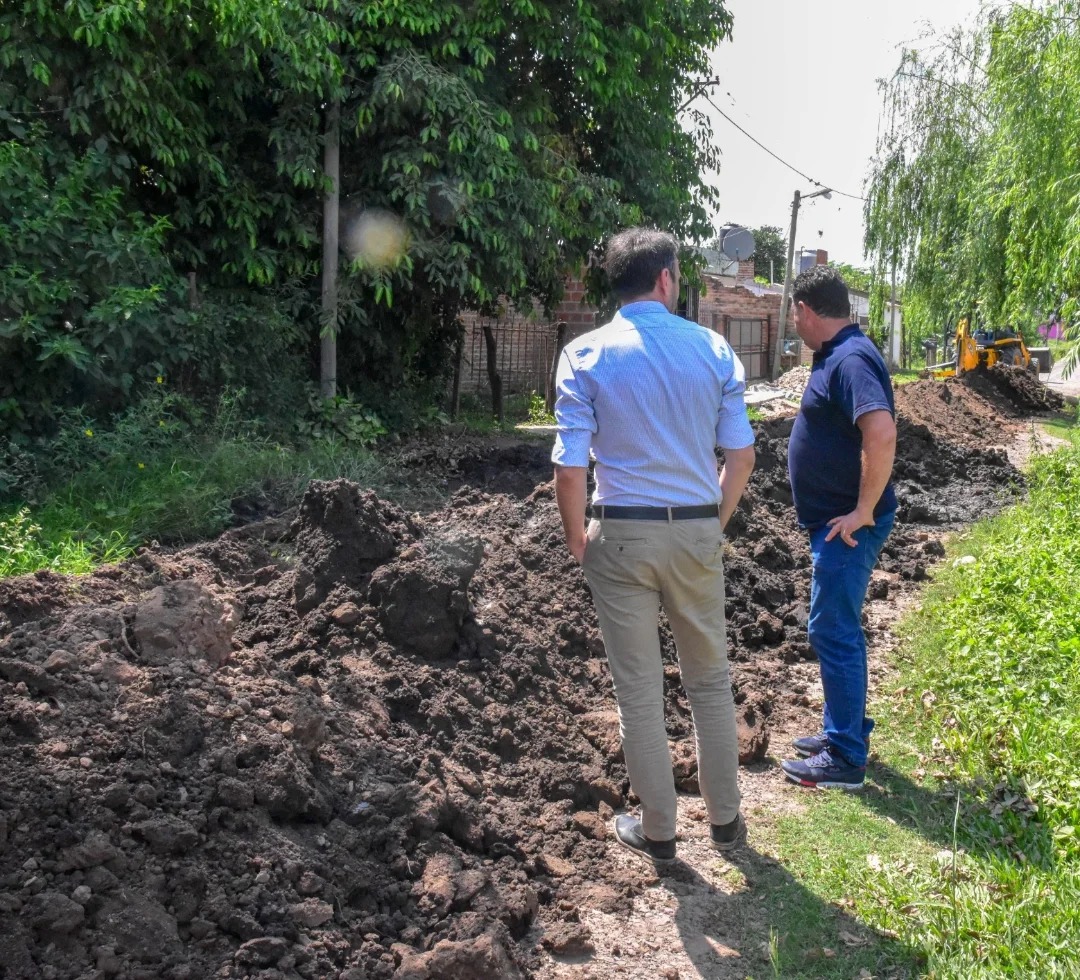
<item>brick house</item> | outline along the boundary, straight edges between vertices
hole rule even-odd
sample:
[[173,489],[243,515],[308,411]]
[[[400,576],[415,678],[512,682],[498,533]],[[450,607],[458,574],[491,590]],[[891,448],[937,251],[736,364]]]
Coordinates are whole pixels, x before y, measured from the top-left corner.
[[[536,393],[547,395],[557,347],[597,326],[597,309],[587,302],[581,279],[570,279],[563,300],[549,319],[540,310],[521,311],[509,306],[496,317],[482,317],[472,312],[462,318],[465,329],[460,385],[463,392],[481,393],[489,389],[487,369],[488,345],[483,328],[487,327],[495,344],[496,363],[505,395]],[[782,289],[778,286],[763,286],[753,281],[753,260],[730,262],[712,250],[701,250],[707,264],[702,276],[702,287],[684,291],[679,314],[725,336],[744,364],[748,381],[761,381],[769,376],[779,324]],[[794,322],[788,315],[787,336],[794,338]],[[786,357],[783,366],[791,366],[792,358]]]
[[[748,381],[759,381],[768,377],[772,364],[772,354],[779,332],[782,289],[774,286],[764,286],[753,282],[753,260],[743,260],[733,282],[726,281],[729,277],[707,271],[703,274],[703,289],[697,299],[695,321],[724,335],[742,361]],[[787,333],[794,337],[794,323],[789,315]]]

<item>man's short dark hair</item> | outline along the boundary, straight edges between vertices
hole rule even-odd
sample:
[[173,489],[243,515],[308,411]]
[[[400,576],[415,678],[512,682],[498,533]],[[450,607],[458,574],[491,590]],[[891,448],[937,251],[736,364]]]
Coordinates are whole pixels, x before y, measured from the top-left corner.
[[793,303],[803,302],[810,310],[824,318],[851,318],[851,304],[847,285],[836,269],[826,265],[815,265],[797,276],[794,282],[792,297]]
[[612,237],[607,246],[604,263],[611,287],[618,298],[623,301],[652,292],[663,269],[667,268],[674,273],[678,251],[678,243],[672,234],[652,229],[630,227]]

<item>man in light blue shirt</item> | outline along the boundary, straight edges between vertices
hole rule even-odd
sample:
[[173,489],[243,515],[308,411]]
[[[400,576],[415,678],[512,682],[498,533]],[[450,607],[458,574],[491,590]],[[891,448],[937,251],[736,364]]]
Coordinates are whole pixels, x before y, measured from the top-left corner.
[[[675,860],[677,801],[664,721],[663,675],[657,620],[661,599],[675,638],[683,683],[691,705],[697,741],[699,784],[711,818],[713,846],[723,851],[735,847],[745,834],[737,780],[738,752],[735,717],[727,658],[722,546],[723,529],[739,501],[754,465],[754,438],[743,401],[744,368],[722,336],[674,315],[679,295],[678,244],[670,234],[633,227],[611,238],[604,265],[621,309],[610,323],[573,341],[561,352],[557,374],[555,485],[568,548],[583,567],[596,606],[619,708],[621,737],[631,784],[641,803],[641,817],[617,816],[614,828],[618,841],[660,867]],[[585,527],[587,477],[590,453],[595,460],[594,519]],[[725,467],[717,472],[716,447],[725,450]]]

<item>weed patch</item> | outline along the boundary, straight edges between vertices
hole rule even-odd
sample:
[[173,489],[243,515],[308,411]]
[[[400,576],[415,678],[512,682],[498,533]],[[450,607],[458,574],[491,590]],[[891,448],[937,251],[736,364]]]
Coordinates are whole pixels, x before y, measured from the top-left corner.
[[60,573],[82,574],[102,563],[123,560],[148,541],[177,545],[216,535],[233,524],[297,502],[311,479],[346,477],[413,507],[422,507],[438,497],[438,490],[420,477],[407,480],[394,469],[392,453],[376,454],[369,445],[382,430],[377,418],[346,397],[326,404],[301,444],[283,444],[265,436],[261,424],[245,415],[243,391],[230,393],[210,412],[163,385],[154,386],[138,405],[104,425],[75,411],[65,414],[60,431],[45,449],[34,454],[10,449],[0,470],[0,577],[30,573],[46,567]]

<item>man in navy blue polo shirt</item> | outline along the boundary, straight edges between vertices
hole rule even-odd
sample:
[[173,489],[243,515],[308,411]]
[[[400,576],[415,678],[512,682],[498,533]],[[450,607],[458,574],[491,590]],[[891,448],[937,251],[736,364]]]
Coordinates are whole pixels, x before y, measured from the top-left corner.
[[857,790],[863,786],[872,720],[866,717],[868,672],[866,643],[861,621],[862,608],[873,567],[894,522],[897,503],[891,481],[896,442],[895,407],[889,371],[880,353],[856,323],[851,323],[848,289],[840,275],[828,266],[816,266],[797,277],[792,294],[797,335],[815,352],[811,372],[789,443],[789,473],[799,525],[808,531],[813,563],[808,636],[819,661],[825,701],[822,732],[796,739],[793,746],[802,758],[781,762],[787,778],[803,786]]

